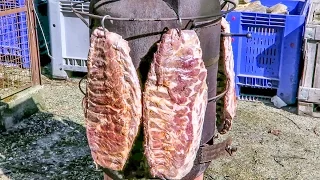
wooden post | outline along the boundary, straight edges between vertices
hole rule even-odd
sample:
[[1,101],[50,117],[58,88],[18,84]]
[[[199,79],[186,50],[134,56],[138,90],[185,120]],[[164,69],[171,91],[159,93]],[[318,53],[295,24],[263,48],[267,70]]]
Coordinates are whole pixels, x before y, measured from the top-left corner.
[[312,2],[310,8],[306,23],[304,45],[304,55],[303,57],[304,63],[302,63],[304,66],[303,72],[299,87],[298,94],[298,115],[306,115],[316,117],[320,117],[319,105],[320,105],[320,54],[320,26],[318,23],[320,4],[319,2]]
[[35,14],[34,14],[35,9],[33,8],[33,4],[32,0],[26,0],[27,14],[27,20],[28,32],[29,38],[28,36],[29,41],[30,57],[31,70],[32,76],[32,86],[41,84],[40,61],[38,43],[36,27]]

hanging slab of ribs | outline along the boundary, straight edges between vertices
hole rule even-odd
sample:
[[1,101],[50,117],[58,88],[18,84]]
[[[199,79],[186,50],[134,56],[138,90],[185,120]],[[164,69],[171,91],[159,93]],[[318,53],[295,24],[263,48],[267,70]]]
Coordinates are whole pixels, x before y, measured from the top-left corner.
[[[217,102],[217,128],[220,134],[224,134],[230,130],[232,126],[232,121],[236,115],[237,103],[235,87],[235,82],[234,63],[231,39],[231,36],[221,37],[220,49],[220,56],[218,76],[218,94],[226,90],[226,94],[223,100]],[[228,22],[223,17],[221,23],[223,33],[230,33],[230,26]]]
[[139,129],[142,114],[141,91],[139,80],[136,71],[129,55],[130,49],[127,42],[122,37],[115,33],[109,32],[100,28],[96,28],[91,35],[91,43],[88,58],[88,75],[86,105],[85,109],[87,137],[92,156],[95,162],[102,167],[114,170],[122,170],[127,160],[134,141]]
[[181,179],[192,169],[200,143],[207,101],[207,83],[206,85],[207,72],[202,59],[202,52],[197,34],[191,30],[183,30],[180,37],[179,32],[175,29],[171,29],[162,36],[161,41],[158,45],[158,49],[154,56],[154,60],[151,66],[143,95],[143,117],[145,141],[145,152],[150,168],[150,173],[155,177],[170,179]]

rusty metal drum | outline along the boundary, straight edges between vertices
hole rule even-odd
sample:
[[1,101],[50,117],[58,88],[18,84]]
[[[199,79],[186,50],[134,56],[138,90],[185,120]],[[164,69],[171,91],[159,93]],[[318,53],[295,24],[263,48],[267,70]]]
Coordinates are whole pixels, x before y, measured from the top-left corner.
[[[208,75],[207,81],[208,87],[208,98],[216,97],[217,75],[220,46],[221,26],[220,21],[222,15],[213,17],[191,20],[184,19],[177,21],[181,17],[187,17],[208,16],[214,14],[221,14],[220,0],[141,0],[90,0],[90,14],[101,16],[122,17],[135,19],[140,18],[151,18],[160,20],[148,21],[143,21],[113,20],[107,19],[103,21],[104,25],[107,29],[120,35],[128,41],[131,49],[131,55],[134,65],[138,71],[142,81],[146,81],[150,63],[156,50],[156,44],[159,40],[165,28],[187,28],[192,27],[198,34],[203,52],[203,58],[207,69]],[[215,134],[216,114],[216,105],[215,101],[210,101],[207,106],[201,143],[202,146],[206,144],[213,144],[213,138]],[[191,180],[202,174],[209,166],[210,162],[196,163],[190,173],[183,179]],[[91,31],[96,27],[101,25],[101,19],[94,18],[90,18],[89,26]],[[119,173],[106,170],[108,175],[114,179],[122,179],[117,174]],[[159,19],[176,17],[178,19],[165,21]]]

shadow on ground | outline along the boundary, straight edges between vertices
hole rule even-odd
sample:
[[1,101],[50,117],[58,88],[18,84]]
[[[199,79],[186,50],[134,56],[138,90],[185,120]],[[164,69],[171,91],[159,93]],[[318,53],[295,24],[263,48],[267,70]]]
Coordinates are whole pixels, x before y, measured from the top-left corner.
[[[293,115],[297,115],[297,103],[289,105],[288,105],[284,107],[280,108],[281,110],[291,113]],[[271,101],[272,100],[261,100],[259,101],[246,101],[249,103],[262,103],[266,106],[271,108],[280,109],[276,107]],[[245,100],[244,102],[246,102]]]
[[[293,105],[288,105],[284,107],[280,108],[281,110],[291,113],[293,115],[297,115],[297,104],[291,104]],[[271,108],[276,108],[272,102],[263,102],[265,106],[267,106]]]
[[99,179],[103,179],[103,175],[101,171],[97,170],[93,162],[87,142],[84,126],[76,123],[66,118],[62,118],[49,113],[39,112],[21,122],[13,128],[7,131],[0,131],[0,179],[4,179],[8,178],[16,180],[29,179],[27,180],[36,179],[88,179],[92,180]]

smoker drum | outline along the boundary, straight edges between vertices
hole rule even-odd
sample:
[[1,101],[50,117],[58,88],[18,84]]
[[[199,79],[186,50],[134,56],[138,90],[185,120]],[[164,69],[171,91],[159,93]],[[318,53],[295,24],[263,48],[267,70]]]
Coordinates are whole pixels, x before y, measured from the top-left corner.
[[[192,27],[198,34],[203,52],[203,57],[208,73],[207,81],[208,87],[208,97],[212,99],[216,98],[217,76],[218,64],[220,48],[221,26],[221,15],[213,17],[190,20],[184,18],[180,21],[174,20],[135,21],[136,18],[154,18],[156,19],[178,17],[190,17],[209,16],[213,14],[221,14],[221,6],[219,0],[146,0],[90,0],[90,6],[89,13],[94,15],[103,16],[109,15],[110,17],[125,18],[132,18],[132,20],[110,20],[113,18],[107,18],[103,21],[105,26],[109,31],[114,32],[120,35],[129,42],[131,50],[130,54],[134,65],[140,74],[142,81],[146,80],[150,64],[153,58],[153,54],[156,50],[156,44],[159,40],[165,28],[188,28]],[[216,104],[215,100],[208,102],[204,123],[201,142],[201,146],[206,144],[213,145],[214,141],[216,118]],[[202,174],[209,166],[210,162],[195,164],[191,171],[184,179],[189,180],[193,179]],[[101,25],[101,19],[93,18],[91,15],[89,26],[91,35],[93,29]],[[108,175],[116,180],[116,174],[108,170],[104,170]]]

